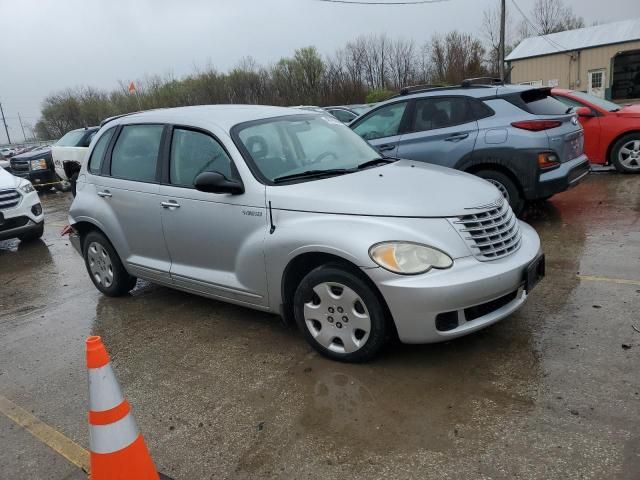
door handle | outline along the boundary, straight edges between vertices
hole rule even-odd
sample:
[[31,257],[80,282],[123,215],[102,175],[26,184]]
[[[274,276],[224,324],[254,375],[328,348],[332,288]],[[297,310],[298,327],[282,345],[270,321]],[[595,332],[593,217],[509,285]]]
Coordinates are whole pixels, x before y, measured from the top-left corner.
[[385,144],[377,147],[378,151],[382,152],[385,151],[389,151],[395,149],[396,145],[394,144]]
[[97,192],[97,195],[104,198],[108,198],[112,197],[112,195],[109,190],[104,190],[106,191],[101,191]]
[[173,201],[168,201],[166,202],[161,202],[161,206],[166,209],[167,208],[179,208],[180,206],[177,202]]
[[469,133],[461,133],[459,134],[455,134],[445,138],[445,141],[453,142],[457,142],[467,138],[469,137]]

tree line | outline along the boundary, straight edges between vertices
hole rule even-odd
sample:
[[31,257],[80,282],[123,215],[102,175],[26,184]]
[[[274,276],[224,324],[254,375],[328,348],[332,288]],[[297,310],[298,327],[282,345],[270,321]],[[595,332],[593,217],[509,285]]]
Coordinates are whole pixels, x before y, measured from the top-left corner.
[[[211,66],[197,70],[181,79],[173,76],[149,76],[135,82],[136,93],[128,92],[128,82],[120,82],[118,88],[108,91],[88,86],[72,88],[49,95],[43,102],[41,116],[35,127],[36,135],[42,140],[59,138],[71,129],[98,124],[107,117],[140,110],[191,105],[213,104],[324,105],[362,103],[383,100],[402,87],[421,84],[438,85],[458,84],[465,78],[498,75],[496,35],[498,9],[486,10],[482,30],[486,42],[470,34],[457,31],[432,36],[430,40],[422,44],[402,38],[393,38],[385,34],[361,36],[349,42],[333,54],[323,58],[314,46],[302,48],[270,65],[261,65],[250,57],[243,58],[232,70],[222,72]],[[509,34],[510,46],[534,31],[548,33],[583,26],[583,21],[559,0],[537,0],[532,13],[533,23],[523,23],[515,34]],[[509,21],[508,32],[513,30]]]

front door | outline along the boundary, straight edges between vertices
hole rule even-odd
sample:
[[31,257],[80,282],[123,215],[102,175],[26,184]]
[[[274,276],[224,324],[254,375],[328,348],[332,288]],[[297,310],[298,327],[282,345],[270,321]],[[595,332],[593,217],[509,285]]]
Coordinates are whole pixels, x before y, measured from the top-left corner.
[[606,73],[606,69],[599,69],[597,70],[593,70],[588,72],[588,93],[595,96],[601,98],[605,98]]
[[168,173],[160,187],[164,236],[171,258],[171,282],[177,287],[216,298],[220,298],[237,303],[258,306],[267,306],[268,302],[263,244],[268,227],[263,188],[238,195],[209,193],[196,190],[193,186],[197,175],[206,171],[218,171],[230,179],[238,177],[231,158],[219,141],[206,131],[175,127],[172,133]]
[[397,157],[430,163],[454,168],[464,156],[472,153],[478,133],[478,125],[471,111],[469,103],[465,97],[430,97],[416,100],[412,112],[409,132],[403,135],[398,148]]
[[101,160],[99,156],[103,154],[113,134],[108,131],[99,139],[90,161],[90,170],[94,171],[91,180],[95,189],[83,187],[87,194],[96,195],[95,207],[107,236],[114,246],[129,272],[133,275],[164,283],[170,283],[169,270],[170,264],[169,255],[163,237],[160,210],[159,188],[156,172],[164,125],[125,125],[119,132],[111,153],[108,152],[103,166],[98,170]]
[[397,156],[398,144],[401,138],[402,127],[405,120],[408,101],[402,101],[386,105],[365,115],[365,117],[354,126],[353,130],[366,140],[383,155],[390,156]]

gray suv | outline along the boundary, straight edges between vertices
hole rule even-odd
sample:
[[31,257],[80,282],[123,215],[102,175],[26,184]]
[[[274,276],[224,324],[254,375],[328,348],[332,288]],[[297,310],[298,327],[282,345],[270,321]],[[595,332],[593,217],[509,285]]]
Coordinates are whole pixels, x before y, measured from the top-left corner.
[[90,277],[97,289],[109,296],[124,295],[135,286],[136,278],[294,319],[310,344],[324,355],[342,361],[365,361],[377,353],[390,335],[408,343],[425,343],[449,340],[489,326],[520,308],[545,269],[537,232],[517,219],[495,186],[468,174],[416,161],[386,159],[332,115],[287,108],[248,106],[203,106],[151,111],[122,117],[106,122],[95,138],[78,177],[77,193],[70,210],[71,242],[83,256]]
[[442,165],[475,174],[495,184],[507,199],[516,213],[521,211],[526,201],[546,199],[575,185],[589,173],[589,162],[583,152],[584,134],[575,114],[563,104],[550,96],[550,89],[498,84],[485,85],[466,80],[460,87],[454,87],[405,89],[397,96],[383,103],[355,120],[348,126],[385,155]]

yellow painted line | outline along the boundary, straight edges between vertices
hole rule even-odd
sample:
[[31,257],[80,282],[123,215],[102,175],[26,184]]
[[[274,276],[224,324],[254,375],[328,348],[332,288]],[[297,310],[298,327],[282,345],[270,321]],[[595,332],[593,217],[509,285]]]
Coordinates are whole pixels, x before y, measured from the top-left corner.
[[620,284],[632,285],[636,286],[640,286],[640,280],[634,280],[613,278],[607,277],[587,275],[576,275],[582,280],[593,281],[606,282]]
[[59,454],[78,467],[86,473],[90,470],[89,452],[76,443],[8,399],[0,395],[0,412]]

